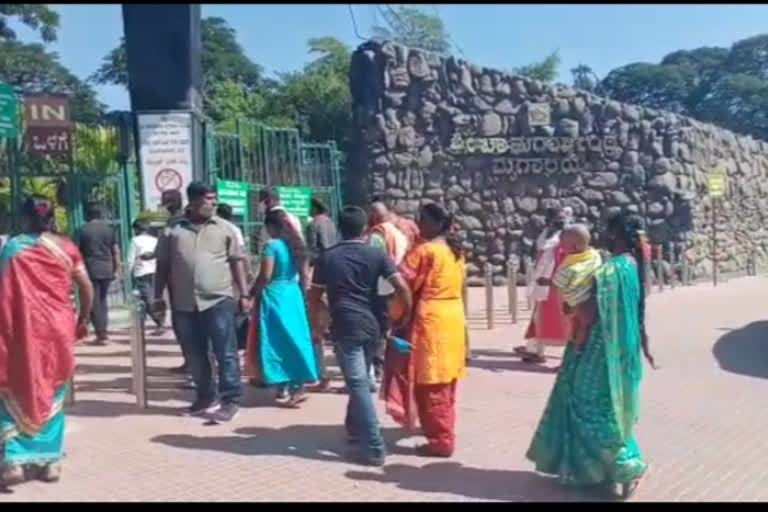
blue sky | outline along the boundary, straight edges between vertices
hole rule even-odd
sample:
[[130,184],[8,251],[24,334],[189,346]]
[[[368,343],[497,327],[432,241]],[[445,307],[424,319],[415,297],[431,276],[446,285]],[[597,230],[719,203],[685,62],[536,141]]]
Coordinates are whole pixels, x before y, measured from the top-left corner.
[[[570,81],[569,69],[580,63],[590,64],[600,77],[615,67],[636,61],[656,62],[670,51],[706,46],[728,46],[736,40],[767,31],[768,5],[751,4],[693,5],[658,4],[568,5],[544,4],[434,4],[425,8],[442,16],[452,37],[468,60],[490,67],[507,69],[540,59],[557,48],[562,58],[560,80]],[[354,32],[347,4],[306,5],[294,4],[229,4],[225,5],[203,5],[203,16],[218,16],[226,19],[237,32],[239,40],[248,55],[269,73],[298,69],[313,58],[305,50],[308,38],[333,34],[353,47],[361,42]],[[61,15],[60,39],[50,47],[59,53],[62,62],[80,77],[86,77],[96,70],[107,51],[114,47],[122,34],[121,5],[85,5],[59,4],[54,6]],[[123,87],[98,87],[101,100],[116,109],[129,109],[128,95]],[[370,35],[370,26],[377,21],[375,7],[357,3],[353,7],[360,35]],[[34,34],[20,28],[19,35],[25,40],[35,39]]]

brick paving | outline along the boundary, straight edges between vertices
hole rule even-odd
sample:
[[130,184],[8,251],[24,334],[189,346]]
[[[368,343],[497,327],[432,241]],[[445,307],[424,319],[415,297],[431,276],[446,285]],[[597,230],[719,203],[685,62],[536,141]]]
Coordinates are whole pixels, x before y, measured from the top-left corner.
[[[130,353],[124,331],[106,348],[78,347],[77,404],[69,408],[63,479],[59,484],[29,483],[15,488],[13,494],[0,495],[0,500],[57,501],[253,501],[257,500],[306,501],[555,501],[595,500],[601,496],[563,490],[550,480],[534,474],[524,455],[552,385],[557,357],[552,358],[547,368],[526,367],[509,352],[520,340],[529,314],[521,303],[520,323],[511,326],[506,310],[506,290],[496,289],[497,326],[492,332],[485,329],[482,289],[471,290],[471,341],[477,357],[461,385],[457,451],[451,460],[422,460],[409,451],[420,439],[402,437],[389,419],[383,421],[392,454],[383,469],[369,469],[345,462],[342,421],[345,395],[313,395],[300,411],[273,408],[270,392],[248,389],[242,413],[231,425],[206,426],[202,420],[178,416],[178,409],[191,400],[191,392],[179,389],[180,380],[164,370],[180,363],[177,347],[171,340],[150,339],[149,352],[151,409],[139,411],[130,393]],[[763,406],[768,390],[768,324],[766,310],[767,278],[737,278],[714,289],[706,284],[653,294],[648,305],[650,340],[662,369],[645,373],[638,439],[653,468],[634,498],[640,501],[768,501],[768,445],[763,436],[768,420],[768,408]]]

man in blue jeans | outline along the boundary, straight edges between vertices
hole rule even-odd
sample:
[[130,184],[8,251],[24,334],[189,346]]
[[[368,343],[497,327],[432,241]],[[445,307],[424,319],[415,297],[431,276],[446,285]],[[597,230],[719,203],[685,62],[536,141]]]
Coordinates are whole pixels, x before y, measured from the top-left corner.
[[[157,266],[154,307],[162,307],[162,292],[168,284],[175,327],[197,390],[197,398],[187,411],[191,415],[205,415],[212,412],[214,421],[225,422],[234,419],[238,411],[241,395],[240,366],[235,329],[235,311],[238,306],[243,313],[249,310],[243,261],[245,256],[232,227],[214,214],[216,195],[211,186],[199,182],[192,182],[187,189],[189,205],[184,216],[176,221],[160,239],[156,250]],[[218,368],[218,393],[221,405],[217,408],[212,365],[208,355],[211,345]],[[239,305],[234,298],[234,286],[239,291]]]
[[345,423],[349,443],[363,443],[362,463],[379,467],[385,463],[386,449],[379,425],[374,402],[370,390],[372,385],[369,369],[376,352],[376,347],[379,336],[379,323],[373,310],[378,291],[378,281],[380,277],[389,281],[410,313],[412,305],[412,297],[409,287],[397,271],[393,262],[385,252],[369,245],[362,239],[367,223],[367,217],[364,211],[358,207],[348,206],[342,210],[339,221],[339,228],[343,241],[323,252],[317,261],[309,294],[310,309],[313,318],[321,310],[323,293],[327,293],[331,319],[331,336],[335,343],[340,366],[346,382],[349,398]]

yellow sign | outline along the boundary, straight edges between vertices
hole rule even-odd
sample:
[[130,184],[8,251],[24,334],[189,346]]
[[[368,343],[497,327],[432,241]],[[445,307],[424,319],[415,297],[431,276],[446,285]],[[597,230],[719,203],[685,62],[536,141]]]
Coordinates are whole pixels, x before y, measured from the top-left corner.
[[721,197],[725,194],[726,184],[726,176],[724,172],[719,171],[715,171],[708,174],[708,188],[710,197],[716,198]]

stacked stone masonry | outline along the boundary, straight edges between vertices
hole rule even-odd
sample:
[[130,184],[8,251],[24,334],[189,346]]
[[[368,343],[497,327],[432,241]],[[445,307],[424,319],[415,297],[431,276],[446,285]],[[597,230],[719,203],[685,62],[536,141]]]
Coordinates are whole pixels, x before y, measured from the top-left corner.
[[710,275],[712,268],[712,201],[708,193],[708,173],[718,169],[727,173],[726,195],[719,200],[717,231],[719,271],[728,272],[744,269],[751,254],[763,263],[768,255],[765,222],[768,211],[768,144],[672,113],[624,104],[565,86],[548,84],[385,41],[364,43],[353,55],[350,74],[358,152],[353,157],[357,172],[348,177],[349,191],[359,197],[377,195],[386,199],[402,214],[411,215],[426,201],[442,202],[454,213],[465,241],[471,282],[478,284],[485,264],[491,263],[496,283],[504,281],[507,261],[528,255],[543,225],[545,209],[554,205],[571,206],[576,218],[593,226],[608,215],[625,209],[645,216],[650,237],[656,242],[683,242],[694,276]]

